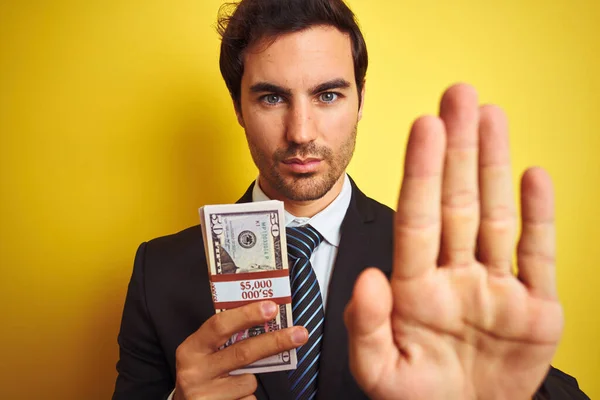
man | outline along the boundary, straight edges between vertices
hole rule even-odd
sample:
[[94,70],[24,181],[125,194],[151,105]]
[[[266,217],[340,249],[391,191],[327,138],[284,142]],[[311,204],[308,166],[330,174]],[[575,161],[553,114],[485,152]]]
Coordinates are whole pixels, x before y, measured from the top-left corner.
[[[341,0],[243,0],[232,14],[221,20],[221,71],[229,89],[239,123],[243,127],[259,176],[240,201],[283,200],[292,244],[307,245],[306,261],[289,273],[312,283],[293,313],[297,326],[242,341],[221,351],[217,350],[232,334],[271,320],[276,312],[272,302],[259,302],[214,315],[200,228],[196,227],[139,246],[125,305],[119,338],[120,356],[114,399],[324,399],[532,399],[586,399],[574,379],[549,367],[562,330],[562,311],[556,297],[554,262],[553,194],[549,176],[539,168],[527,170],[522,181],[523,232],[517,248],[519,275],[510,273],[517,213],[513,201],[505,114],[496,106],[479,106],[475,91],[467,85],[454,85],[442,97],[439,117],[421,117],[415,121],[409,138],[397,213],[365,196],[345,173],[354,149],[357,124],[362,115],[368,59],[364,40],[351,12]],[[270,355],[298,347],[297,371],[235,376],[228,373]],[[296,242],[292,232],[300,232],[314,244]]]

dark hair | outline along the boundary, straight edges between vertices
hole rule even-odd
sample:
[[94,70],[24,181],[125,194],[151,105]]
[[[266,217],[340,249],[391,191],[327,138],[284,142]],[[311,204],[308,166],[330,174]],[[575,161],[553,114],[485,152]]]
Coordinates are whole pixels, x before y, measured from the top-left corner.
[[280,35],[304,30],[312,26],[321,25],[333,26],[340,31],[349,35],[352,43],[352,51],[356,84],[358,89],[359,107],[361,100],[361,94],[365,79],[368,63],[368,55],[365,41],[353,13],[343,0],[242,0],[237,3],[228,3],[223,5],[219,11],[217,30],[221,37],[220,64],[220,70],[236,107],[240,109],[241,82],[244,70],[243,56],[246,49],[261,40],[270,38],[275,39]]

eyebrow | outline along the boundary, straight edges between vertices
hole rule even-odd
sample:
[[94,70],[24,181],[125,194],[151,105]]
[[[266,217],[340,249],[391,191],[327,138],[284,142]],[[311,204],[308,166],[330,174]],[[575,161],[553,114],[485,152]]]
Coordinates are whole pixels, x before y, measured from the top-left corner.
[[[250,87],[250,93],[258,93],[269,92],[281,95],[284,95],[289,97],[292,93],[291,89],[282,87],[271,83],[265,82],[258,82]],[[332,80],[321,83],[314,87],[309,90],[310,94],[313,95],[326,91],[334,89],[348,89],[351,85],[348,81],[342,78],[332,79]]]

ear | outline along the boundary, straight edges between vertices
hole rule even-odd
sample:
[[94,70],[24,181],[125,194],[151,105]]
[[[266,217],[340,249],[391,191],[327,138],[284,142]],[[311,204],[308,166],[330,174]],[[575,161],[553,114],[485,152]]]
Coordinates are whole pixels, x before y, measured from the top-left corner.
[[364,80],[363,85],[361,92],[361,102],[359,106],[358,116],[358,120],[359,122],[362,118],[364,102],[365,102],[366,84],[366,80],[365,82]]
[[245,129],[245,125],[242,112],[241,109],[241,104],[239,104],[234,100],[233,99],[233,104],[237,119],[237,120],[241,127]]

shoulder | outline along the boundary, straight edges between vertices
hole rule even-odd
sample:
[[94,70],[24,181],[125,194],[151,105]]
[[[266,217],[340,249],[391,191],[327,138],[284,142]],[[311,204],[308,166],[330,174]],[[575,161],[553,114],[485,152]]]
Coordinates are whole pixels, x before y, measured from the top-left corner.
[[384,223],[389,224],[393,223],[394,210],[386,205],[370,197],[363,192],[361,190],[351,177],[350,179],[352,186],[352,196],[351,207],[354,207],[358,213],[362,215],[365,221],[374,221],[378,223]]
[[203,246],[202,230],[201,225],[195,225],[179,232],[155,238],[147,242],[147,248],[159,253],[164,252],[169,253],[176,252],[178,253],[192,247],[197,247],[199,243]]
[[391,246],[393,233],[394,217],[395,210],[368,196],[359,189],[352,180],[353,190],[353,195],[347,215],[345,227],[362,230],[371,240],[375,240],[380,245],[386,246],[384,250]]
[[370,197],[366,196],[367,200],[373,209],[376,216],[379,216],[386,219],[392,219],[394,215],[395,211],[393,209],[386,205]]
[[155,238],[141,244],[138,250],[136,257],[137,262],[142,264],[144,272],[148,280],[154,280],[158,283],[165,279],[170,280],[192,275],[196,275],[196,272],[206,268],[204,246],[201,225],[195,225],[179,232]]
[[559,400],[563,399],[576,400],[589,400],[589,398],[580,388],[576,379],[572,376],[552,366],[551,366],[537,398],[541,399],[545,399],[547,398]]
[[[163,310],[165,315],[172,305],[180,300],[186,302],[196,297],[199,290],[207,293],[209,289],[206,258],[202,234],[201,225],[196,225],[179,232],[172,234],[155,238],[144,243],[139,247],[134,269],[139,269],[147,295],[148,307]],[[210,300],[210,296],[204,295],[206,299]]]

